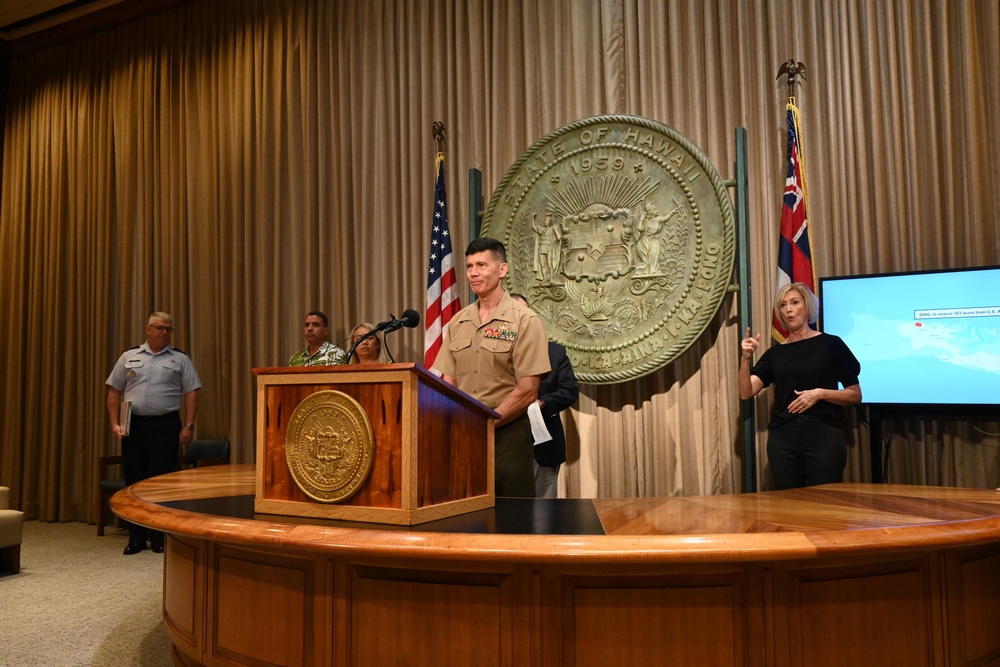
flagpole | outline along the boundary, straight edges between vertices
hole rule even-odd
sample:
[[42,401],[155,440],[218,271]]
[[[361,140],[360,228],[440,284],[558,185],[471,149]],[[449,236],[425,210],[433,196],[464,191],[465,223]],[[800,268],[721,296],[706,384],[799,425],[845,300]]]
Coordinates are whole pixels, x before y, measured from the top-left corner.
[[[735,166],[736,178],[733,184],[735,188],[738,251],[739,331],[741,333],[751,326],[752,307],[749,210],[748,144],[746,127],[737,127],[735,137],[736,159]],[[749,493],[758,491],[757,472],[757,444],[754,406],[753,399],[743,401],[742,409],[744,462],[743,469],[743,493]]]
[[[800,167],[802,172],[803,198],[806,204],[806,208],[808,211],[808,194],[806,185],[807,181],[805,170],[805,152],[802,138],[800,113],[796,103],[794,90],[799,78],[803,81],[807,80],[805,75],[806,69],[804,63],[790,59],[780,66],[778,76],[779,80],[782,75],[786,76],[786,83],[788,90],[788,99],[786,110],[791,111],[794,119],[794,129],[797,140],[797,145],[800,157]],[[812,240],[810,234],[810,245]]]
[[445,126],[439,121],[435,121],[432,126],[433,137],[437,145],[435,164],[435,185],[428,260],[426,303],[424,322],[424,366],[429,369],[433,366],[451,318],[461,309],[447,213],[444,165],[445,155]]
[[[788,127],[786,161],[787,168],[782,203],[775,293],[789,283],[802,282],[815,299],[817,287],[812,237],[808,215],[808,203],[804,154],[799,112],[794,95],[795,84],[805,78],[805,64],[795,60],[788,60],[781,65],[777,79],[785,77],[789,94],[786,109],[786,118]],[[773,314],[771,330],[772,337],[779,342],[783,342],[788,334],[778,316]]]

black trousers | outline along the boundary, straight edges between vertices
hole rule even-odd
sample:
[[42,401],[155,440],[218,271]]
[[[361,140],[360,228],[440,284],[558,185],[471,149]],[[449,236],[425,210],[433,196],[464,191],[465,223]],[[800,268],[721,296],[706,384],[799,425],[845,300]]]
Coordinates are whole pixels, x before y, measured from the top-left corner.
[[789,422],[777,428],[769,430],[767,453],[774,479],[776,489],[789,489],[822,484],[842,482],[847,457],[846,441],[843,429],[807,415],[800,415]]
[[[131,419],[130,435],[122,439],[122,449],[125,485],[130,485],[151,477],[175,471],[179,452],[179,438],[182,426],[179,412],[172,412],[164,415],[150,417],[133,415]],[[128,523],[131,544],[146,546],[147,538],[153,546],[162,546],[164,539],[162,531],[149,531],[146,527]]]

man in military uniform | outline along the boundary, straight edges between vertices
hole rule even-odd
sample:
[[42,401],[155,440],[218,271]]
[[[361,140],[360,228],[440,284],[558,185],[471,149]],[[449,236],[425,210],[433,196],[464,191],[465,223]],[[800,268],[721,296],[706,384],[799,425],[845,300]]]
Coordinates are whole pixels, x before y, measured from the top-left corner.
[[307,346],[293,354],[289,360],[288,366],[325,366],[340,365],[347,362],[346,352],[328,341],[329,331],[328,317],[321,311],[311,311],[306,315],[304,325],[304,335]]
[[[125,484],[130,485],[149,477],[175,471],[180,448],[190,443],[194,435],[198,390],[202,387],[199,376],[189,356],[169,345],[174,324],[171,315],[164,312],[153,312],[146,325],[147,341],[141,345],[126,351],[119,358],[106,382],[108,387],[107,406],[112,432],[121,441]],[[123,552],[126,556],[146,549],[148,539],[154,552],[163,553],[164,533],[129,523],[129,543]],[[129,433],[124,432],[126,424],[120,423],[122,400],[132,403]],[[185,419],[181,422],[180,411],[183,406]]]
[[495,430],[495,492],[497,496],[535,497],[531,427],[525,411],[536,400],[541,376],[550,370],[547,349],[547,338],[538,316],[529,308],[511,298],[501,284],[508,271],[505,246],[496,239],[484,237],[471,242],[466,251],[466,274],[477,300],[459,312],[451,321],[444,337],[441,350],[434,365],[446,381],[464,391],[501,414]]

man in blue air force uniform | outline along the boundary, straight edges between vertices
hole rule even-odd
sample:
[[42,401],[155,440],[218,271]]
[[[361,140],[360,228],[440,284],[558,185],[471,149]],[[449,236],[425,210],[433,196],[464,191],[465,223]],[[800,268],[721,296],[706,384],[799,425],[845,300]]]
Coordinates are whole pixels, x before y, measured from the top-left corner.
[[[125,484],[130,485],[149,477],[174,471],[181,447],[190,443],[193,438],[197,411],[197,395],[202,383],[194,366],[187,354],[170,346],[173,323],[172,316],[162,311],[150,314],[146,327],[147,341],[141,345],[128,350],[120,356],[106,382],[108,387],[107,406],[112,432],[121,441]],[[164,537],[161,531],[149,531],[144,527],[129,523],[129,543],[123,552],[126,556],[145,550],[148,539],[154,552],[163,553]],[[124,435],[125,424],[119,423],[123,400],[131,403],[130,431]],[[185,419],[181,420],[182,406]]]

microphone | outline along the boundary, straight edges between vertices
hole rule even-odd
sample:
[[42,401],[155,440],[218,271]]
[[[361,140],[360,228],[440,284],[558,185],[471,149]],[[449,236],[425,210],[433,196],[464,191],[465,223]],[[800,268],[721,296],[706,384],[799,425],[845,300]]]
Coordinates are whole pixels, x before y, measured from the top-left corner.
[[418,326],[420,319],[420,315],[414,309],[406,309],[399,320],[394,315],[390,314],[390,319],[379,323],[369,332],[360,337],[351,347],[347,355],[347,359],[350,360],[357,346],[363,341],[375,335],[380,332],[387,334],[397,330],[403,327],[412,328]]
[[382,323],[378,326],[385,324],[384,333],[389,333],[403,327],[412,328],[417,326],[420,321],[420,316],[414,309],[406,309],[400,319],[396,319],[394,315],[390,315],[390,321],[386,323]]

